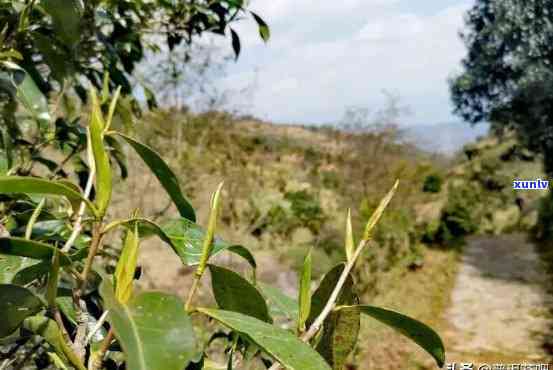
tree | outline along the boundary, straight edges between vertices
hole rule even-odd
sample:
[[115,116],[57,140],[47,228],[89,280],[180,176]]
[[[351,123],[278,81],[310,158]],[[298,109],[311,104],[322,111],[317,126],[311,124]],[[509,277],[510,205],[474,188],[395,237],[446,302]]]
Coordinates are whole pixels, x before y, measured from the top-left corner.
[[452,98],[456,113],[472,124],[489,121],[495,130],[515,129],[526,145],[531,149],[544,154],[546,169],[549,173],[553,173],[553,87],[553,3],[546,0],[519,1],[515,0],[478,0],[468,12],[466,18],[466,30],[461,35],[469,51],[462,62],[464,71],[450,81]]
[[[261,39],[267,41],[270,37],[268,26],[259,15],[249,11],[241,0],[194,1],[84,1],[77,0],[11,1],[1,0],[0,5],[0,120],[0,174],[7,173],[25,175],[33,173],[37,164],[48,169],[53,177],[68,177],[63,168],[68,162],[77,161],[82,187],[87,169],[84,162],[77,159],[86,146],[86,139],[78,116],[79,107],[87,103],[87,91],[90,85],[101,91],[101,108],[107,110],[108,97],[119,88],[121,97],[114,107],[114,125],[131,127],[134,115],[141,113],[133,94],[131,75],[148,50],[155,52],[160,50],[159,42],[165,42],[170,51],[184,44],[192,48],[200,37],[207,34],[228,36],[237,57],[240,51],[240,38],[231,27],[233,23],[249,15],[257,22]],[[59,164],[45,157],[44,152],[59,151],[65,158]],[[111,141],[110,152],[122,166],[123,161],[116,141]],[[155,106],[155,95],[148,86],[143,86],[149,106]],[[35,123],[36,127],[24,126],[15,123],[22,120]],[[49,101],[55,108],[50,110]]]

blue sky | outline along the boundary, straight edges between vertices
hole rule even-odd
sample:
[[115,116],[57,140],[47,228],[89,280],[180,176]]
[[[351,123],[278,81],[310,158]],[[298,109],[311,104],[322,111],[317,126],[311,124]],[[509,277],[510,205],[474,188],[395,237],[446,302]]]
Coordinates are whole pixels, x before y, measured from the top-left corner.
[[220,87],[237,89],[254,85],[253,89],[246,102],[237,100],[235,104],[246,105],[249,112],[263,119],[285,123],[328,123],[338,121],[347,107],[360,106],[375,110],[384,105],[383,89],[398,93],[403,104],[410,107],[411,113],[402,118],[402,124],[409,125],[456,121],[448,96],[447,78],[460,68],[459,63],[465,51],[457,34],[463,25],[463,14],[473,2],[452,0],[254,0],[251,7],[265,18],[271,27],[272,39],[266,46],[259,39],[252,21],[243,22],[236,27],[243,38],[242,54],[238,62],[229,67],[227,76],[219,82]]

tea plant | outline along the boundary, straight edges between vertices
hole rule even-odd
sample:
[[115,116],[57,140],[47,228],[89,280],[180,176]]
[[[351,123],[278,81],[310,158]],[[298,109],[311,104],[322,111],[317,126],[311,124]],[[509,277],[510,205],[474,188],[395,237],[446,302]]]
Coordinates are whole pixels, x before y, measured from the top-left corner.
[[[14,339],[32,335],[41,336],[47,344],[48,355],[60,368],[101,369],[107,357],[116,367],[124,363],[128,369],[191,369],[206,361],[207,346],[196,342],[190,315],[205,315],[229,329],[228,367],[260,355],[273,364],[270,368],[309,369],[341,369],[357,341],[361,314],[368,315],[400,331],[430,353],[440,366],[444,360],[443,344],[437,334],[424,324],[395,312],[359,303],[350,274],[363,250],[370,244],[372,231],[393,196],[398,184],[385,196],[369,220],[359,244],[354,244],[350,219],[347,224],[345,247],[348,260],[329,271],[311,296],[311,255],[307,254],[301,274],[298,302],[293,302],[273,287],[265,287],[223,267],[209,263],[212,256],[225,251],[235,253],[247,260],[255,272],[256,261],[247,249],[216,238],[215,234],[221,201],[222,183],[212,197],[209,220],[205,230],[196,224],[194,210],[181,192],[176,176],[152,149],[111,128],[112,110],[106,116],[102,113],[96,92],[90,92],[91,112],[87,132],[89,176],[85,190],[70,182],[23,176],[5,176],[0,178],[0,192],[5,198],[6,208],[19,203],[36,204],[24,230],[14,230],[15,235],[0,237],[0,252],[2,256],[2,284],[0,288],[0,311],[4,319],[0,324],[0,336]],[[128,219],[110,220],[107,216],[113,189],[113,174],[105,143],[109,138],[120,139],[132,147],[154,173],[177,207],[182,218],[161,226],[140,216],[138,210],[131,211]],[[193,282],[185,304],[177,297],[163,293],[137,292],[133,288],[141,239],[156,235],[171,248],[185,265],[196,266]],[[111,271],[94,257],[101,256],[108,235],[121,228],[125,234],[115,270]],[[194,299],[206,270],[211,273],[213,294],[218,307],[201,307]],[[295,333],[275,326],[266,301],[282,307],[282,314],[295,321]],[[96,197],[90,196],[93,187]]]
[[[396,312],[359,303],[351,273],[364,250],[370,246],[373,230],[397,188],[397,182],[373,212],[357,245],[354,241],[350,217],[347,222],[345,244],[347,260],[331,269],[312,294],[311,253],[306,256],[301,273],[298,300],[292,299],[275,288],[255,281],[256,260],[247,248],[216,238],[217,222],[220,215],[223,184],[213,194],[208,224],[203,228],[196,223],[195,210],[183,194],[177,176],[154,150],[128,135],[133,113],[138,113],[130,93],[130,76],[147,43],[143,37],[155,22],[171,47],[206,32],[229,34],[236,54],[241,50],[238,36],[228,25],[243,14],[250,14],[258,24],[261,38],[269,38],[269,28],[257,14],[249,12],[241,0],[173,2],[164,0],[143,2],[117,1],[34,0],[27,1],[0,1],[0,285],[0,348],[8,350],[0,368],[22,368],[30,358],[19,359],[18,352],[33,357],[37,368],[158,370],[207,369],[216,366],[210,354],[217,349],[225,355],[228,369],[239,368],[254,361],[262,361],[266,367],[309,370],[342,369],[358,338],[361,315],[367,315],[397,330],[427,351],[441,367],[444,361],[444,347],[438,335],[426,325]],[[129,218],[113,220],[111,211],[117,165],[123,178],[127,176],[124,145],[135,151],[157,178],[181,216],[158,224],[140,214],[138,209],[128,209]],[[157,236],[186,265],[196,269],[186,298],[158,292],[141,292],[134,286],[141,273],[137,265],[141,240]],[[252,268],[251,279],[212,262],[212,257],[220,253],[233,253],[244,259]],[[204,307],[196,298],[206,271],[211,275],[211,289],[217,307]],[[206,320],[191,320],[192,315],[216,321],[225,330],[214,332],[208,342],[199,339],[197,332],[211,332]],[[316,209],[310,206],[306,217],[316,219]],[[224,339],[226,345],[215,347],[212,339]],[[294,330],[279,325],[284,317]],[[149,101],[154,95],[146,91]]]

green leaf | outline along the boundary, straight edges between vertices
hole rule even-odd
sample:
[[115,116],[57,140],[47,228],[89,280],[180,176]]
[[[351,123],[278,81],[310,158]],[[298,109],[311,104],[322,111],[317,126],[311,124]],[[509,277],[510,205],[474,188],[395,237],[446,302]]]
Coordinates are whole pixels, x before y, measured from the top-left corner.
[[190,204],[185,198],[182,193],[177,177],[164,161],[153,149],[127,136],[120,133],[115,133],[125,140],[138,154],[158,179],[175,204],[181,216],[195,223],[196,219],[194,210]]
[[109,159],[104,145],[103,134],[105,124],[102,113],[95,90],[93,88],[90,93],[92,104],[92,108],[89,127],[90,139],[96,172],[96,203],[100,216],[104,215],[110,203],[112,192],[112,176]]
[[211,207],[209,215],[207,231],[205,234],[202,246],[202,252],[196,274],[199,277],[201,277],[207,265],[208,261],[212,254],[213,246],[213,241],[215,234],[216,227],[220,208],[220,196],[223,184],[221,183],[213,195],[211,201]]
[[[345,263],[340,263],[331,269],[323,278],[323,279],[313,294],[311,300],[311,311],[308,319],[306,323],[307,327],[309,327],[321,313],[329,299],[345,267]],[[354,282],[350,274],[346,280],[337,298],[336,303],[338,305],[348,304],[347,301],[348,292],[353,291]]]
[[253,270],[254,272],[254,283],[255,281],[255,274],[257,267],[257,265],[255,259],[253,255],[248,249],[243,246],[239,245],[233,245],[228,248],[229,251],[241,257],[245,260],[246,260]]
[[57,297],[59,280],[59,271],[60,267],[59,254],[59,250],[56,249],[52,258],[52,262],[50,268],[48,280],[47,284],[46,299],[49,307],[55,307],[55,301]]
[[238,59],[239,56],[241,51],[241,44],[240,39],[237,33],[231,28],[230,30],[231,34],[232,47],[235,55],[235,59]]
[[365,230],[363,236],[363,240],[369,240],[371,237],[372,230],[376,225],[381,217],[384,211],[390,202],[394,195],[397,189],[399,184],[399,180],[396,181],[391,189],[381,201],[378,206],[376,210],[374,211],[366,225]]
[[71,46],[71,47],[79,41],[81,33],[81,18],[83,11],[82,2],[77,0],[42,0],[40,3],[46,12],[49,13],[52,18],[54,29],[59,38]]
[[1,62],[3,66],[11,71],[11,81],[16,91],[16,95],[19,102],[24,106],[27,111],[39,125],[40,129],[47,134],[53,135],[53,131],[52,120],[49,111],[47,99],[38,88],[33,80],[25,70],[12,62]]
[[[57,306],[60,310],[65,316],[72,325],[77,326],[77,313],[73,304],[72,297],[66,296],[58,296],[56,299]],[[92,317],[92,315],[88,315],[86,316]]]
[[254,18],[258,25],[259,31],[260,36],[264,42],[268,42],[270,38],[270,30],[267,24],[266,23],[260,16],[253,12],[250,12]]
[[311,281],[312,263],[311,250],[310,250],[304,260],[303,266],[300,278],[300,285],[298,295],[299,308],[298,325],[298,331],[302,333],[305,329],[305,324],[310,314],[311,306]]
[[16,330],[26,318],[35,314],[43,308],[43,304],[40,299],[33,294],[28,289],[14,285],[1,284],[0,287],[0,317],[3,317],[0,321],[0,338],[6,337]]
[[298,318],[299,313],[297,300],[288,296],[281,291],[279,289],[266,284],[260,283],[258,286],[263,294],[267,299],[269,303],[269,307],[272,315],[280,315],[294,321]]
[[445,349],[442,341],[440,337],[432,328],[421,322],[396,312],[368,305],[359,305],[357,306],[343,306],[338,308],[339,311],[345,311],[356,310],[371,317],[396,330],[416,343],[433,357],[441,369],[445,361]]
[[85,201],[89,209],[95,214],[97,213],[96,209],[92,203],[86,199],[77,191],[62,183],[39,178],[14,176],[2,176],[0,179],[0,194],[41,194],[63,196],[74,201]]
[[330,370],[330,368],[321,356],[308,345],[300,340],[290,332],[254,318],[235,312],[204,308],[197,308],[198,311],[218,321],[233,330],[245,336],[274,358],[287,369],[302,370]]
[[120,170],[121,178],[126,179],[128,176],[127,162],[127,158],[125,154],[122,146],[120,142],[115,138],[111,136],[104,136],[104,141],[109,145],[108,151],[111,156],[116,162]]
[[355,251],[355,246],[351,217],[351,209],[348,209],[346,221],[345,245],[345,249],[348,262],[349,261],[353,259]]
[[56,353],[52,352],[47,352],[47,354],[51,361],[55,367],[64,370],[70,370],[68,366],[66,364]]
[[44,59],[43,62],[50,68],[52,77],[56,79],[62,86],[64,82],[64,79],[70,76],[74,71],[73,61],[66,49],[60,48],[56,45],[55,35],[48,36],[35,32],[33,35],[33,43]]
[[[317,345],[316,349],[325,359],[334,370],[342,370],[350,353],[352,352],[357,342],[360,328],[360,313],[357,311],[332,311],[324,321],[322,335]],[[337,300],[339,305],[349,305],[358,304],[359,300],[354,291],[354,285],[351,276],[348,277]],[[319,290],[322,294],[317,299],[324,299],[332,284],[336,285],[343,270],[343,265],[339,265],[340,267],[334,270],[335,272],[328,275],[328,278],[324,282],[326,288]]]
[[42,198],[37,206],[33,212],[27,223],[26,229],[25,232],[25,238],[27,239],[31,239],[33,227],[41,213],[45,203],[45,198]]
[[[360,313],[357,311],[337,311],[330,314],[324,321],[322,335],[317,345],[317,350],[334,370],[341,370],[345,367],[348,356],[354,349],[358,339],[360,327]],[[357,296],[354,303],[358,303]]]
[[60,265],[65,266],[71,264],[72,260],[70,257],[53,246],[39,242],[15,237],[0,237],[0,254],[24,257],[46,261],[51,261],[55,251],[58,251],[60,260]]
[[212,288],[215,299],[219,307],[224,310],[237,312],[254,317],[260,320],[271,323],[272,319],[269,315],[267,306],[265,300],[259,291],[245,279],[238,274],[230,270],[210,264],[208,266],[211,273]]
[[108,320],[112,326],[115,334],[123,349],[127,358],[126,365],[128,369],[137,370],[183,370],[195,354],[195,340],[194,333],[190,319],[184,309],[183,304],[177,297],[155,292],[144,293],[133,298],[126,304],[119,303],[115,297],[113,289],[108,281],[104,280],[100,287],[100,293],[103,299],[105,309],[109,310]]
[[[178,254],[184,264],[191,265],[198,265],[202,254],[202,248],[206,233],[202,227],[186,219],[182,218],[169,221],[161,226],[166,235],[170,238],[177,254]],[[227,250],[245,258],[251,264],[251,260],[254,256],[245,257],[242,249],[234,248],[237,247],[219,238],[215,237],[213,241],[210,257],[214,256],[223,251]]]
[[126,236],[122,252],[120,256],[116,267],[115,274],[116,287],[115,294],[119,302],[125,303],[130,299],[132,294],[134,277],[137,263],[139,242],[138,231],[137,225],[135,223],[134,230],[128,230]]
[[23,264],[24,262],[24,258],[18,256],[4,255],[0,255],[0,284],[4,284],[11,283],[14,278],[19,271],[24,268]]
[[24,328],[44,338],[55,350],[57,354],[66,358],[79,370],[86,370],[78,358],[73,351],[65,341],[61,331],[57,325],[56,322],[44,316],[34,316],[26,319],[23,323]]
[[120,226],[122,226],[130,230],[133,230],[136,223],[138,229],[138,233],[141,238],[145,238],[149,237],[153,235],[157,235],[160,239],[170,245],[173,243],[171,239],[163,230],[159,225],[149,219],[137,217],[127,219],[114,221],[110,223],[104,228],[103,232],[107,233],[111,231]]
[[113,118],[117,105],[118,100],[121,93],[121,86],[118,86],[115,92],[109,107],[108,115],[106,121],[105,132],[107,129],[108,131],[111,126]]
[[[26,258],[21,259],[23,260],[22,266],[16,273],[11,281],[13,284],[20,285],[25,285],[45,275],[50,271],[50,267],[51,263],[50,260],[47,260],[29,265],[29,261],[25,262]],[[87,249],[85,248],[69,256],[72,262],[83,260],[87,255]],[[0,249],[0,254],[2,253]],[[22,257],[18,257],[15,258],[20,258]]]

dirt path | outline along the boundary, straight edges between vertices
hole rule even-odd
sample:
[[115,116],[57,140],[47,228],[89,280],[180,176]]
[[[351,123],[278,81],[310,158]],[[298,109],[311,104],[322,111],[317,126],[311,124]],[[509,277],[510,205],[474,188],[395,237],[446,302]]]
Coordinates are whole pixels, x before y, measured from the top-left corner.
[[501,363],[509,364],[518,363],[542,363],[547,356],[543,348],[544,336],[551,330],[552,322],[547,309],[550,305],[552,298],[544,291],[548,280],[544,265],[532,244],[527,242],[523,235],[504,235],[468,239],[452,295],[450,308],[446,311],[447,327],[444,333],[448,355],[448,362]]

